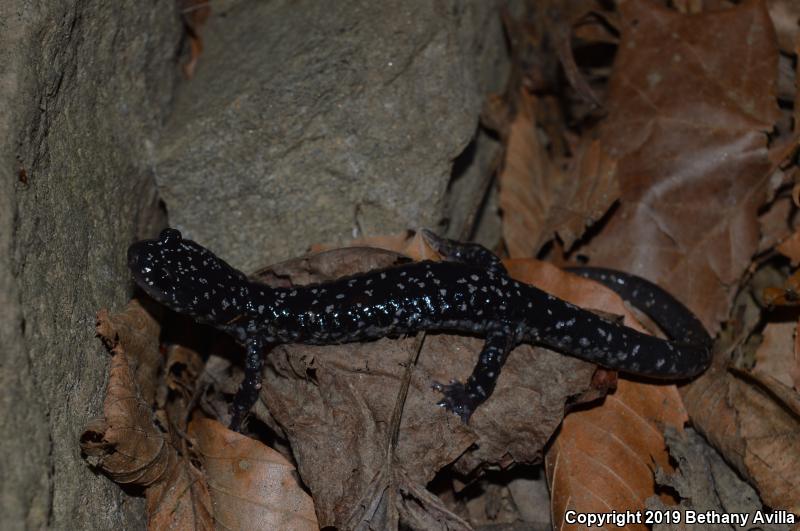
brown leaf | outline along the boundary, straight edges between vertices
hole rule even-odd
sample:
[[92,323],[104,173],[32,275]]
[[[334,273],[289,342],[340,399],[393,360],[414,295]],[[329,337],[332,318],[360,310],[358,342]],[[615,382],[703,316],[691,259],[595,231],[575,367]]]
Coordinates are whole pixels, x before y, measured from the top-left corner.
[[781,404],[766,388],[754,384],[751,378],[741,379],[713,365],[707,372],[691,384],[681,390],[690,415],[698,429],[752,485],[757,488],[764,503],[772,508],[789,510],[795,513],[800,513],[800,477],[796,472],[800,464],[800,423],[797,416]]
[[206,24],[211,13],[210,0],[178,0],[177,3],[182,16],[186,32],[189,39],[190,55],[189,59],[182,67],[184,75],[187,79],[191,79],[194,75],[198,61],[203,50],[203,41],[201,35],[201,29]]
[[756,369],[762,374],[770,376],[789,388],[795,388],[800,389],[800,380],[794,379],[800,371],[800,364],[795,351],[795,337],[797,322],[792,321],[788,322],[768,322],[763,331],[763,340],[756,353]]
[[765,199],[771,167],[766,148],[768,133],[779,116],[776,103],[777,50],[773,30],[762,1],[749,1],[729,10],[685,16],[642,0],[633,0],[620,4],[622,38],[615,61],[608,103],[609,115],[601,130],[601,142],[612,158],[617,159],[622,196],[620,205],[600,234],[582,252],[591,256],[592,263],[630,271],[669,287],[674,294],[694,310],[712,333],[725,317],[739,278],[748,265],[759,241],[757,213]]
[[792,252],[792,228],[788,222],[793,216],[794,206],[790,197],[784,196],[771,201],[768,207],[759,216],[760,233],[761,235],[757,251],[759,253],[772,250],[774,248],[781,253],[783,248],[787,252]]
[[122,312],[113,314],[102,308],[98,313],[96,330],[98,336],[110,351],[119,345],[124,349],[140,395],[146,403],[151,404],[155,401],[159,375],[162,368],[163,358],[159,350],[160,323],[157,319],[161,310],[160,306],[154,309],[156,319],[149,308],[145,309],[139,300],[132,300]]
[[311,498],[299,486],[294,475],[294,467],[278,453],[259,442],[225,428],[217,422],[209,419],[203,419],[190,422],[189,435],[194,440],[194,451],[202,466],[214,506],[214,515],[217,527],[226,529],[311,530],[319,529]]
[[[611,509],[636,511],[645,509],[645,500],[656,493],[653,475],[655,464],[670,470],[669,460],[662,433],[664,424],[680,429],[688,418],[679,395],[674,385],[651,385],[620,380],[616,392],[607,396],[602,406],[567,415],[556,439],[546,455],[546,467],[551,495],[551,508],[554,529],[572,528],[564,520],[567,509],[581,513],[604,513]],[[628,525],[626,529],[649,529],[644,525]]]
[[776,250],[780,253],[789,258],[793,267],[797,267],[800,263],[800,232],[797,231],[777,245]]
[[[668,514],[662,514],[664,524],[652,526],[654,531],[672,531],[701,529],[697,524],[686,524],[688,510],[697,513],[728,513],[749,515],[747,527],[768,531],[786,530],[786,527],[778,525],[759,525],[756,514],[764,512],[764,507],[755,490],[739,477],[736,473],[708,443],[692,429],[681,432],[668,428],[664,432],[670,455],[677,465],[677,469],[672,473],[659,468],[656,472],[656,480],[661,486],[669,487],[680,500],[679,506],[665,504],[663,500],[654,496],[648,500],[648,509],[661,512],[668,511],[673,515],[684,518],[679,523],[667,519]],[[734,525],[727,525],[701,527],[735,529]]]
[[499,202],[503,215],[503,234],[510,256],[523,258],[536,255],[540,248],[557,233],[568,249],[582,235],[587,226],[601,217],[618,196],[615,162],[606,156],[599,144],[586,136],[569,170],[565,172],[552,162],[540,139],[535,113],[536,103],[534,95],[521,91],[519,98],[519,111],[511,125],[506,152],[505,164],[499,176],[500,190]]
[[[116,482],[123,485],[135,485],[145,488],[149,529],[180,528],[211,529],[210,499],[204,483],[198,472],[188,461],[180,458],[169,437],[157,424],[152,408],[158,377],[153,360],[160,357],[158,346],[159,325],[136,301],[131,301],[121,314],[111,314],[105,309],[98,313],[98,334],[112,351],[109,381],[103,408],[104,417],[90,422],[81,435],[81,448],[88,461]],[[153,397],[147,402],[142,396],[142,387]]]
[[800,271],[797,271],[787,278],[781,288],[770,286],[763,289],[763,298],[766,304],[770,305],[787,306],[797,306],[800,302]]
[[212,499],[206,479],[191,463],[183,459],[180,465],[165,480],[150,487],[146,492],[146,506],[148,529],[156,531],[167,529],[215,530],[213,512]]
[[797,23],[800,18],[800,5],[790,0],[773,0],[768,3],[769,12],[773,23],[775,27],[776,33],[781,50],[788,54],[794,52],[795,48],[795,44],[800,36],[799,28]]
[[196,395],[199,375],[203,373],[205,366],[204,360],[195,350],[179,344],[172,344],[167,349],[167,358],[161,391],[161,395],[158,406],[166,411],[166,416],[177,430],[181,432],[186,431],[191,408],[196,404]]
[[[109,381],[103,408],[104,418],[93,421],[81,436],[81,447],[92,463],[116,482],[122,484],[132,484],[146,487],[164,480],[173,470],[176,465],[176,455],[167,438],[155,425],[151,405],[143,399],[134,374],[137,356],[137,346],[146,350],[152,347],[151,341],[142,340],[143,336],[137,332],[142,329],[157,332],[158,326],[144,311],[139,304],[133,300],[121,314],[112,316],[105,309],[98,313],[98,332],[112,348],[112,354]],[[125,326],[132,322],[148,323],[143,326]],[[128,345],[133,351],[130,357],[126,354]],[[121,330],[117,331],[114,325],[122,323]]]

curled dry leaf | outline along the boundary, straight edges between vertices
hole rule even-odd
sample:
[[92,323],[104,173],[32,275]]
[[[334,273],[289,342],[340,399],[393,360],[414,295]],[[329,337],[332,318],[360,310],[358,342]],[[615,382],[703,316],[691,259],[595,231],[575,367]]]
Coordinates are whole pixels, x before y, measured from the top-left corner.
[[617,163],[622,196],[618,207],[600,233],[579,251],[591,257],[592,263],[629,271],[669,287],[672,293],[694,310],[711,332],[726,318],[739,278],[749,265],[759,241],[758,210],[768,197],[771,166],[767,150],[767,134],[779,116],[776,100],[777,52],[774,33],[763,2],[746,2],[727,10],[686,16],[644,0],[633,0],[619,4],[622,36],[614,64],[607,107],[610,113],[600,128],[601,145]]
[[297,483],[293,466],[277,452],[259,442],[227,429],[218,422],[206,418],[190,422],[189,435],[194,443],[193,450],[203,469],[214,506],[214,515],[217,527],[225,529],[272,530],[302,531],[319,529],[311,498]]
[[511,256],[523,258],[536,255],[544,244],[558,234],[568,249],[582,236],[587,226],[601,217],[619,196],[615,164],[603,151],[599,144],[587,136],[583,140],[567,172],[551,160],[540,138],[535,113],[537,98],[523,90],[519,96],[519,110],[510,128],[504,166],[499,176],[500,190],[499,202],[503,215],[503,236]]
[[[654,496],[648,500],[648,508],[662,512],[680,509],[679,515],[690,509],[702,512],[713,511],[719,514],[728,513],[749,514],[748,528],[763,531],[786,531],[786,526],[764,524],[755,520],[756,514],[763,511],[763,505],[754,489],[739,477],[736,473],[708,443],[693,430],[689,429],[681,433],[669,428],[665,432],[670,455],[678,465],[677,470],[672,473],[659,468],[655,474],[660,485],[670,486],[681,500],[679,507],[664,504],[662,500]],[[663,524],[653,526],[653,531],[672,531],[678,529],[696,529],[698,526],[676,525],[671,521]],[[717,529],[735,529],[739,527],[734,524],[713,526]]]
[[187,423],[192,409],[199,397],[196,396],[198,385],[198,376],[204,372],[205,362],[197,351],[178,344],[174,344],[167,347],[165,369],[158,407],[166,412],[166,416],[172,424],[178,431],[185,432],[187,428]]
[[800,477],[796,472],[800,466],[800,422],[796,413],[786,406],[769,390],[769,386],[753,385],[755,379],[738,377],[713,365],[703,376],[682,390],[687,408],[698,429],[759,492],[764,503],[773,508],[785,509],[800,514]]
[[[418,520],[421,512],[440,515],[441,526],[459,527],[461,520],[444,509],[434,497],[395,495],[401,492],[420,492],[441,468],[452,463],[455,470],[465,474],[492,462],[506,467],[516,462],[539,462],[543,448],[562,419],[565,402],[589,389],[595,366],[545,349],[520,346],[510,356],[494,394],[472,417],[469,426],[435,405],[441,396],[431,390],[431,382],[465,378],[471,371],[483,342],[479,338],[427,333],[417,364],[413,369],[396,447],[391,447],[391,422],[406,364],[415,357],[417,339],[382,339],[374,342],[327,346],[289,345],[276,347],[268,356],[261,398],[290,441],[302,479],[314,496],[320,524],[350,527],[356,523],[381,528],[395,528],[399,519],[405,522]],[[376,249],[353,248],[328,252],[279,265],[265,278],[322,281],[348,273],[340,266],[346,263],[352,272],[375,268],[382,259],[385,266],[395,262],[398,256]],[[545,266],[533,261],[519,269],[535,270]]]
[[[198,471],[186,460],[180,458],[169,437],[156,423],[152,407],[157,379],[152,373],[152,363],[143,363],[160,356],[158,348],[159,326],[137,301],[131,301],[121,314],[109,314],[105,309],[98,313],[98,334],[112,352],[109,381],[103,408],[103,418],[92,421],[81,434],[81,448],[88,461],[120,485],[136,485],[144,488],[147,503],[149,529],[162,529],[174,526],[182,528],[211,529],[210,498]],[[148,401],[142,395],[143,388],[151,395]]]
[[203,41],[201,35],[201,30],[208,20],[211,13],[210,0],[178,0],[178,6],[184,23],[184,27],[189,40],[189,58],[182,68],[184,75],[187,79],[191,79],[194,75],[199,58],[203,51]]
[[[97,314],[96,334],[110,351],[120,345],[127,353],[127,359],[140,395],[146,403],[152,404],[156,399],[159,376],[163,363],[163,358],[159,350],[160,325],[157,319],[161,309],[160,307],[142,306],[141,302],[134,300],[120,313],[111,313],[102,308]],[[150,313],[155,313],[155,317]]]

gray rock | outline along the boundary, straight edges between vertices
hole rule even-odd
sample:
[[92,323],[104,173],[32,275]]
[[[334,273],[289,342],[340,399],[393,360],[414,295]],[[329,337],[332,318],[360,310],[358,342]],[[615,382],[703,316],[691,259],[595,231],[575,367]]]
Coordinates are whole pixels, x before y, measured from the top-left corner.
[[[173,105],[178,70],[175,58],[182,29],[172,0],[103,2],[7,0],[0,2],[0,162],[7,180],[0,190],[0,510],[4,528],[108,529],[144,527],[143,502],[90,470],[79,454],[78,437],[89,418],[100,414],[109,358],[94,336],[95,311],[104,306],[121,307],[131,293],[124,251],[134,238],[153,234],[166,223],[159,210],[153,176],[155,172],[174,223],[247,269],[303,251],[310,242],[341,240],[357,230],[370,234],[438,223],[441,218],[466,219],[459,201],[444,201],[453,162],[476,135],[478,114],[485,93],[502,88],[508,68],[494,2],[286,2],[220,1],[208,30],[197,78],[185,85],[167,136],[161,129]],[[472,164],[463,165],[453,188],[475,200],[494,142],[482,136]]]
[[100,414],[109,357],[94,335],[95,312],[102,306],[122,306],[130,294],[124,251],[139,229],[148,231],[155,197],[147,154],[157,142],[157,135],[172,97],[177,71],[174,59],[182,30],[173,0],[102,2],[6,0],[0,3],[0,160],[5,183],[0,189],[0,435],[0,507],[3,529],[114,529],[144,527],[143,501],[126,495],[113,483],[89,470],[79,454],[78,437],[87,419]]
[[[458,209],[449,208],[445,200],[453,162],[476,135],[480,110],[486,94],[504,87],[508,66],[496,3],[490,2],[406,0],[398,1],[342,0],[335,2],[277,0],[270,2],[229,2],[225,11],[216,10],[204,32],[205,49],[195,78],[181,89],[175,111],[160,149],[156,177],[173,225],[227,258],[233,265],[248,270],[304,252],[310,243],[342,241],[355,235],[389,233],[422,226],[437,226],[444,217],[463,222]],[[497,149],[492,140],[483,139],[477,165],[459,182],[459,193],[474,194],[491,159],[483,150]]]

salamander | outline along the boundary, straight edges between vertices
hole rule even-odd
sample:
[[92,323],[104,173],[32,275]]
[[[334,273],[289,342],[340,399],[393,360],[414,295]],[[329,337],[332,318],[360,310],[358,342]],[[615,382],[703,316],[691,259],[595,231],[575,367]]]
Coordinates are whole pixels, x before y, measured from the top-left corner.
[[137,284],[151,297],[174,311],[229,334],[246,348],[245,376],[231,407],[231,427],[236,430],[256,399],[260,388],[265,346],[285,343],[328,344],[364,341],[389,336],[439,330],[484,336],[486,341],[471,375],[465,382],[435,383],[433,387],[444,395],[439,404],[467,422],[476,408],[490,397],[510,350],[522,342],[542,345],[610,369],[646,377],[671,380],[692,378],[705,370],[710,362],[711,340],[700,322],[678,301],[656,285],[632,275],[595,268],[577,268],[574,272],[598,280],[634,303],[657,322],[672,339],[665,340],[644,334],[567,302],[509,277],[499,258],[484,247],[441,238],[428,231],[422,234],[443,257],[443,261],[419,261],[317,284],[275,288],[255,282],[198,243],[184,238],[177,229],[165,229],[157,239],[135,242],[128,250],[128,265]]

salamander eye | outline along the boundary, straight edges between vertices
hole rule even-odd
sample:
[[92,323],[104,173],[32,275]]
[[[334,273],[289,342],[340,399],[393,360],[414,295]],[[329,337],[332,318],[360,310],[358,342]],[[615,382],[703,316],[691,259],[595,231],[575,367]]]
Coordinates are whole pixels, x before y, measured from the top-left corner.
[[176,229],[171,228],[167,228],[160,233],[159,238],[162,243],[176,242],[182,240],[182,236],[181,232]]

